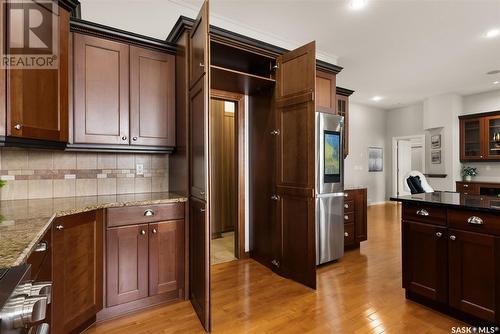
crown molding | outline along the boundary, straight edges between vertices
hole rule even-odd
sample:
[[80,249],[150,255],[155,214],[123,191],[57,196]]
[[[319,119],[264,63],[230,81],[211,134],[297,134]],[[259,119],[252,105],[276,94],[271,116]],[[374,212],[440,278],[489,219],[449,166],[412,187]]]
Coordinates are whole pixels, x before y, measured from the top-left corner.
[[336,87],[336,93],[343,96],[349,96],[353,94],[356,91],[341,87]]

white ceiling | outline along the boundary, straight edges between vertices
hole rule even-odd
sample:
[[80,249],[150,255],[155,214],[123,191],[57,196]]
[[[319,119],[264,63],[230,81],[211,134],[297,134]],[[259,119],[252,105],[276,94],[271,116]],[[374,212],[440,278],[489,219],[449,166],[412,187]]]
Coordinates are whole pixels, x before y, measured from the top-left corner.
[[[468,94],[500,88],[500,84],[493,86],[492,81],[500,81],[500,74],[484,75],[491,70],[500,69],[500,36],[491,40],[484,37],[486,31],[493,28],[500,28],[500,0],[367,0],[366,8],[356,11],[351,9],[347,0],[210,0],[211,24],[290,49],[313,40],[317,41],[318,57],[345,67],[338,77],[338,85],[356,90],[352,101],[387,108],[393,108],[419,101],[431,96],[452,92]],[[82,18],[162,39],[166,38],[179,15],[195,17],[202,0],[82,0]],[[375,94],[384,98],[378,102],[370,101]]]

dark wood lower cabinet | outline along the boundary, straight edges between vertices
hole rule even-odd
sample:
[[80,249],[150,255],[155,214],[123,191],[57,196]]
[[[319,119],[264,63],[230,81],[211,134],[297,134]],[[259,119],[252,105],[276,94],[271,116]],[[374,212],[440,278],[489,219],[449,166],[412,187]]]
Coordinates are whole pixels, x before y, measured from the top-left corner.
[[446,228],[438,226],[406,221],[403,221],[402,234],[404,246],[403,251],[403,262],[405,263],[403,271],[403,287],[408,290],[435,301],[443,302],[447,302],[447,233]]
[[52,333],[68,333],[76,331],[95,321],[96,314],[103,308],[103,226],[102,211],[99,210],[57,218],[53,224],[53,266]]
[[499,274],[500,242],[496,236],[488,235],[451,229],[449,231],[450,238],[449,245],[449,301],[451,306],[479,318],[491,321],[499,320],[500,304],[500,279]]
[[106,293],[107,297],[106,306],[109,307],[140,299],[148,296],[148,245],[147,224],[114,228],[107,229],[106,271],[107,275],[106,280]]
[[345,249],[350,249],[359,246],[361,241],[366,241],[368,237],[367,218],[367,188],[360,188],[358,189],[353,189],[345,190],[344,209],[344,245]]

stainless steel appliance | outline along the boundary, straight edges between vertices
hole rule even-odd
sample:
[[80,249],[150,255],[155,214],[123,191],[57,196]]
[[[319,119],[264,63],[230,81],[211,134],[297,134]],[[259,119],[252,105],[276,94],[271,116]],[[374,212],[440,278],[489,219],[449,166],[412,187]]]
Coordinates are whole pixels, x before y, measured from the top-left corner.
[[343,160],[343,117],[326,113],[316,112],[316,254],[316,263],[319,265],[342,257],[344,253],[344,195],[343,190],[344,185],[343,172],[344,167]]
[[35,283],[27,279],[30,273],[30,265],[21,265],[7,269],[0,269],[0,334],[49,334],[49,325],[43,322],[46,317],[46,312],[50,303],[51,289],[52,285],[51,282],[43,282]]

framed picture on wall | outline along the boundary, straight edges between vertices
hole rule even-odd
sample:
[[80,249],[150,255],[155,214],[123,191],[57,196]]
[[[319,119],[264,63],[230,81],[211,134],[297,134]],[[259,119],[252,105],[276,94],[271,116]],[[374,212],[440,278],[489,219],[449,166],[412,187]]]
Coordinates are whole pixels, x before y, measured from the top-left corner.
[[368,167],[369,172],[379,172],[383,171],[383,148],[377,147],[369,147],[368,150],[368,159],[369,169]]
[[431,136],[431,148],[433,149],[437,149],[441,148],[441,135],[439,134],[440,135],[435,135]]
[[434,164],[441,164],[441,150],[436,150],[431,152],[431,163]]

